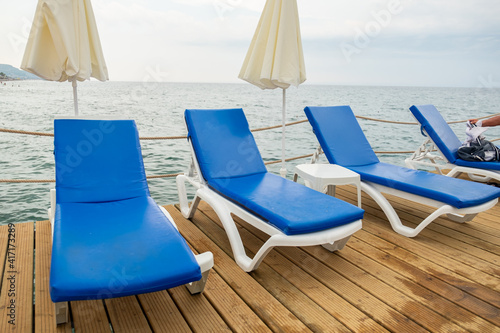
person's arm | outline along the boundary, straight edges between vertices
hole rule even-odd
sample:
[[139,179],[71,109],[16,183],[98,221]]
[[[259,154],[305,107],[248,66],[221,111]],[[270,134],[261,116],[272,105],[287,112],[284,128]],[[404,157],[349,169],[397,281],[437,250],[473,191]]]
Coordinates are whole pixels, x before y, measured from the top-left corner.
[[[498,115],[481,121],[480,122],[478,125],[482,127],[492,127],[500,125],[500,115]],[[471,124],[476,124],[478,123],[478,119],[471,119],[469,120]]]

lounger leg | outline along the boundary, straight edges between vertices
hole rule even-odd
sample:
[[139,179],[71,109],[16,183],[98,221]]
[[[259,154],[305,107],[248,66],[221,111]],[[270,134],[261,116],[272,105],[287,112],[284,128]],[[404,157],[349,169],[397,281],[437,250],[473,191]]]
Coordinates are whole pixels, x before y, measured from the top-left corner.
[[362,190],[370,196],[380,207],[385,214],[389,221],[394,231],[404,236],[409,237],[414,237],[426,226],[435,219],[445,212],[443,206],[434,212],[422,222],[414,229],[403,225],[399,217],[396,212],[392,206],[388,201],[377,189],[367,183],[361,182]]
[[467,214],[463,215],[455,214],[447,214],[447,217],[451,220],[455,222],[462,223],[468,222],[472,220],[477,214]]
[[59,303],[55,303],[56,323],[57,325],[67,323],[69,318],[69,315],[68,302],[57,302]]
[[190,206],[189,205],[185,184],[186,181],[189,181],[187,177],[183,175],[176,176],[176,178],[180,207],[181,213],[185,218],[190,219],[193,217],[196,210],[201,199],[196,194]]
[[331,196],[335,197],[336,191],[336,186],[334,185],[328,185],[327,187],[326,194]]
[[208,270],[202,273],[202,278],[198,281],[187,284],[186,286],[191,294],[197,294],[203,292],[208,279],[208,276],[210,271]]
[[332,243],[322,244],[322,248],[323,247],[329,251],[332,252],[336,251],[341,250],[344,248],[351,236],[348,236],[348,237],[341,239]]
[[468,173],[468,176],[471,180],[479,182],[487,182],[491,180],[491,177],[478,175],[472,173]]

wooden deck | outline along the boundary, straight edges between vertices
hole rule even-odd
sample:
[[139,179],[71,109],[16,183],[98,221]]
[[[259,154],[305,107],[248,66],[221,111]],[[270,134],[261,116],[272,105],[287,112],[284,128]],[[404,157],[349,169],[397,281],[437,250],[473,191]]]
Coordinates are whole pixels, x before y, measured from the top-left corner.
[[[394,233],[383,214],[372,200],[363,195],[363,207],[366,211],[363,228],[352,237],[345,249],[333,254],[318,246],[303,248],[279,248],[271,251],[257,271],[247,274],[234,263],[227,238],[214,212],[204,203],[192,222],[185,220],[174,206],[167,206],[182,234],[196,252],[212,251],[216,264],[210,275],[205,292],[201,295],[191,296],[184,286],[161,292],[102,301],[79,301],[70,303],[71,324],[56,328],[54,322],[54,308],[49,296],[49,278],[51,243],[48,221],[16,224],[14,228],[0,227],[0,256],[6,260],[1,261],[0,332],[72,332],[170,332],[221,332],[226,331],[273,332],[424,332],[500,332],[500,205],[478,216],[470,223],[461,225],[440,217],[413,240]],[[402,218],[410,227],[430,213],[430,208],[390,198]],[[240,230],[249,253],[253,253],[266,239],[265,235],[242,222]],[[350,202],[355,202],[355,190],[348,186],[338,190],[338,196]],[[8,251],[9,235],[13,246]]]

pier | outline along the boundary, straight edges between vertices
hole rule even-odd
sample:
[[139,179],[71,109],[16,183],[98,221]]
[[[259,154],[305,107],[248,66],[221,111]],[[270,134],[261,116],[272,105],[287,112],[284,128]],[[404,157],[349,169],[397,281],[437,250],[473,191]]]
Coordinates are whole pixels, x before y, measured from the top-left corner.
[[[362,201],[365,212],[362,231],[357,231],[342,251],[331,253],[319,246],[299,248],[290,247],[274,249],[255,272],[245,273],[234,262],[228,240],[214,211],[204,203],[191,221],[184,219],[175,205],[166,206],[177,224],[181,233],[195,252],[211,251],[214,255],[215,264],[203,294],[191,296],[184,286],[154,293],[106,300],[70,302],[70,322],[60,327],[55,326],[54,307],[49,294],[49,282],[51,247],[51,230],[49,221],[21,223],[0,227],[0,270],[2,274],[0,300],[0,332],[122,332],[414,332],[500,332],[500,205],[477,216],[471,223],[458,224],[443,217],[439,218],[413,239],[395,234],[380,208],[368,196],[363,195]],[[431,212],[432,208],[388,196],[404,223],[413,227]],[[266,240],[266,235],[242,221],[237,220],[249,256]],[[350,185],[337,188],[337,197],[356,204],[356,189]]]

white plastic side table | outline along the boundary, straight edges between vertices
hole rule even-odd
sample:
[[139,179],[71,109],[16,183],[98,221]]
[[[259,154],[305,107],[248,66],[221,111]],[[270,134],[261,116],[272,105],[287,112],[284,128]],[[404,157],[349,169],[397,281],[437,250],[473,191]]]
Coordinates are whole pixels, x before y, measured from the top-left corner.
[[[328,186],[328,194],[335,195],[334,185],[343,185],[352,184],[357,187],[358,208],[359,206],[361,209],[361,190],[360,177],[357,173],[338,165],[328,164],[302,164],[295,167],[293,179],[296,183],[298,176],[304,179],[305,185],[317,191],[323,192],[324,188]],[[333,187],[333,191],[329,190]]]

